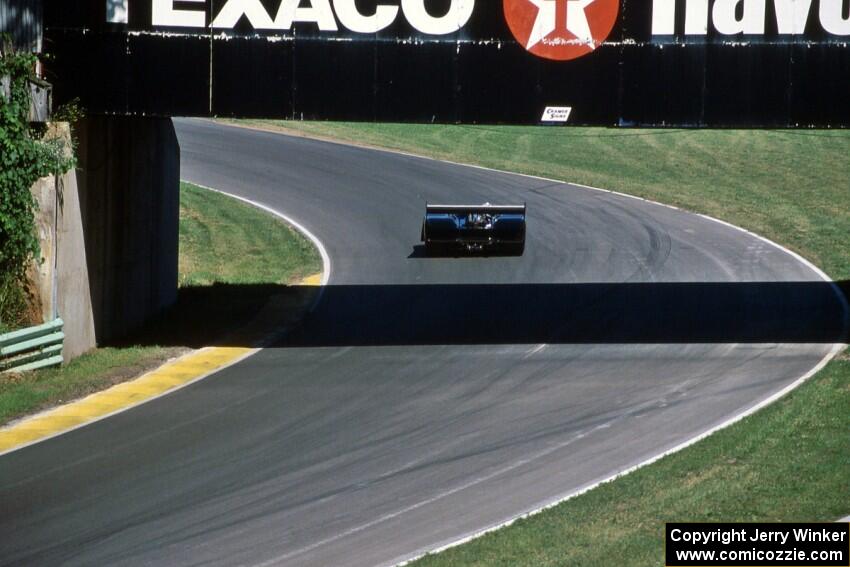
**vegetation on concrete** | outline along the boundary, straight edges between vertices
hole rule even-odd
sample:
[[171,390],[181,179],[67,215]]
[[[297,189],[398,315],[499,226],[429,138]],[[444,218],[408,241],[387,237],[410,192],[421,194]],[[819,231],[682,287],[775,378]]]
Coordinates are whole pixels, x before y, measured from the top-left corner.
[[35,55],[14,52],[6,42],[0,48],[0,79],[7,79],[9,83],[9,96],[0,93],[0,333],[31,323],[28,319],[27,270],[33,260],[40,260],[39,242],[35,227],[35,212],[37,205],[30,189],[38,179],[47,175],[64,173],[74,166],[74,157],[61,139],[44,138],[44,130],[29,124],[30,96],[28,83],[33,77]]
[[[242,121],[298,134],[330,138],[564,180],[615,190],[705,213],[749,229],[794,249],[826,270],[847,292],[850,275],[850,131],[616,130],[577,128],[489,127]],[[691,447],[512,526],[415,563],[424,566],[661,565],[665,521],[833,521],[850,513],[850,438],[847,434],[847,417],[850,413],[850,351],[846,351],[808,382],[769,407]]]
[[[274,322],[297,316],[307,297],[303,289],[282,285],[322,270],[319,255],[307,240],[280,220],[264,212],[226,196],[183,183],[181,187],[180,225],[180,291],[177,305],[138,336],[133,337],[122,347],[99,348],[73,361],[65,367],[20,374],[0,374],[0,425],[22,416],[81,397],[138,376],[190,348],[207,345],[251,320],[271,298],[276,298]],[[254,331],[265,332],[265,327]]]

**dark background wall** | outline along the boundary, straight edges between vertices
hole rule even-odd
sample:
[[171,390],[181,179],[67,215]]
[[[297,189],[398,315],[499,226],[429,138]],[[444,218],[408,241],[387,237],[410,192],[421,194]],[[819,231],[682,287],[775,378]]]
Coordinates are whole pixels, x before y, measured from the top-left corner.
[[42,37],[42,0],[0,0],[0,34],[8,34],[11,38],[14,47],[19,50],[35,52],[40,50]]
[[[295,24],[292,30],[272,32],[254,29],[244,17],[233,30],[152,27],[150,0],[130,0],[128,24],[106,24],[105,2],[45,1],[45,48],[53,57],[48,70],[59,101],[79,96],[91,113],[123,114],[253,116],[339,120],[440,122],[536,123],[546,106],[573,106],[572,123],[612,125],[757,126],[849,126],[850,117],[850,37],[827,32],[818,19],[821,0],[813,0],[804,34],[779,34],[774,0],[766,0],[764,34],[722,35],[710,23],[707,35],[684,35],[684,0],[678,0],[675,35],[652,35],[652,0],[621,0],[616,25],[604,44],[587,56],[570,61],[552,61],[531,55],[513,36],[505,20],[502,0],[478,0],[471,20],[457,32],[443,36],[424,36],[400,15],[394,24],[379,33],[322,32],[312,23]],[[357,0],[364,14],[381,4],[398,5],[399,0]],[[225,0],[208,0],[206,23],[219,12]],[[429,0],[432,14],[445,13],[450,0]],[[281,0],[262,0],[272,18]],[[843,16],[850,19],[850,0],[843,0]]]

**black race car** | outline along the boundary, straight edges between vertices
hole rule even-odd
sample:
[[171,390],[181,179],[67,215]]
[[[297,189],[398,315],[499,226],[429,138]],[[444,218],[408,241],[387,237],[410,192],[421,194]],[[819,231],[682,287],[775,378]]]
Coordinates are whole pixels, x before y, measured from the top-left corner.
[[421,239],[429,253],[438,253],[452,248],[465,250],[470,252],[491,250],[516,255],[522,255],[525,247],[526,225],[526,205],[497,206],[486,203],[482,205],[467,206],[463,205],[434,205],[426,204],[426,212],[421,231]]

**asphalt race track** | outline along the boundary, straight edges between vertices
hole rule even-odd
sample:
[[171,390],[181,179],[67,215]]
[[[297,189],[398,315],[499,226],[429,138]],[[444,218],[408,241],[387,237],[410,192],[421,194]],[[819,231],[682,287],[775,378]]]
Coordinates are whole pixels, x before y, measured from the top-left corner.
[[[253,199],[296,218],[326,244],[333,270],[322,300],[300,329],[245,361],[167,397],[0,458],[0,565],[391,565],[541,506],[653,456],[719,424],[791,384],[816,366],[842,337],[845,313],[832,287],[799,260],[759,239],[711,220],[639,200],[564,184],[400,155],[223,126],[204,121],[177,120],[184,179]],[[425,202],[529,204],[528,244],[523,257],[425,257],[417,246]]]

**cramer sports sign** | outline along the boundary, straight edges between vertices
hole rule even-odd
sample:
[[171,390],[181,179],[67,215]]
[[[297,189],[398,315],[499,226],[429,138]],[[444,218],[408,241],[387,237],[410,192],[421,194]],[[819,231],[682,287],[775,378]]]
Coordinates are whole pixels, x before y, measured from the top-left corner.
[[[292,118],[447,122],[550,123],[548,108],[570,108],[566,124],[726,126],[845,126],[850,124],[850,47],[850,0],[96,0],[74,3],[46,0],[45,20],[57,98],[80,97],[90,111],[129,114],[262,116]],[[81,72],[98,79],[80,85]]]

